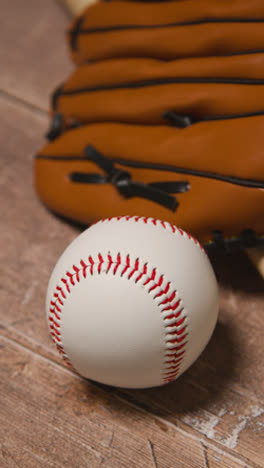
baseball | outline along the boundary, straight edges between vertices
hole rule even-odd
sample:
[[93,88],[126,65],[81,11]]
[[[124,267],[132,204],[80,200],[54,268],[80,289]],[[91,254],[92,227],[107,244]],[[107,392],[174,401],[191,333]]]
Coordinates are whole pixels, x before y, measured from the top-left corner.
[[56,264],[48,285],[46,304],[47,319],[51,336],[66,362],[84,377],[109,385],[130,388],[144,388],[162,385],[175,380],[196,360],[210,339],[216,323],[218,310],[218,290],[215,275],[203,247],[189,234],[169,223],[151,218],[131,216],[122,216],[99,221],[83,232],[69,245]]

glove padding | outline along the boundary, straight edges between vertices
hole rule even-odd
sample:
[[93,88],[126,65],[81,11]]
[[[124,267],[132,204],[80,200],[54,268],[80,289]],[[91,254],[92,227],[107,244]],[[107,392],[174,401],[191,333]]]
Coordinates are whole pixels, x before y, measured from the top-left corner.
[[186,1],[151,3],[144,3],[115,1],[98,3],[87,8],[83,14],[75,21],[68,34],[70,47],[73,59],[77,64],[105,59],[132,57],[149,57],[167,60],[186,57],[211,56],[218,56],[242,53],[264,49],[263,23],[264,19],[264,0],[184,0]]
[[49,208],[64,216],[88,224],[102,218],[126,214],[159,218],[175,224],[190,232],[205,244],[215,239],[215,231],[222,231],[220,238],[241,237],[243,231],[253,230],[256,234],[249,240],[260,238],[264,231],[264,162],[262,154],[263,140],[264,115],[258,116],[197,123],[183,129],[179,129],[163,126],[128,125],[115,123],[105,123],[89,125],[69,130],[48,145],[36,156],[35,167],[36,187],[39,195]]

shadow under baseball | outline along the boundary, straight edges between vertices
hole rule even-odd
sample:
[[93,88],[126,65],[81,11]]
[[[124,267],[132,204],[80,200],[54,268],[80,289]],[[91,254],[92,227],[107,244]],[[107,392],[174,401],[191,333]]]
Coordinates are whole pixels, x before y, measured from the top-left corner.
[[95,388],[97,403],[104,405],[106,400],[108,408],[113,412],[118,412],[119,416],[123,413],[126,418],[131,411],[135,417],[135,415],[138,411],[143,409],[154,416],[160,417],[175,423],[176,419],[183,419],[188,413],[203,409],[208,409],[223,401],[223,395],[229,383],[238,376],[239,372],[238,363],[239,358],[237,350],[239,349],[239,337],[235,336],[233,330],[226,324],[219,319],[212,337],[204,351],[194,364],[181,376],[174,382],[164,386],[140,390],[134,390],[117,388],[93,382],[84,380],[83,384],[88,394],[91,392],[91,386]]
[[238,344],[237,339],[230,328],[219,320],[212,337],[204,351],[194,364],[181,376],[174,382],[168,385],[151,389],[130,391],[130,390],[124,391],[120,390],[117,392],[125,394],[127,398],[141,406],[143,404],[145,409],[161,417],[168,419],[169,415],[178,417],[196,409],[204,409],[208,408],[222,399],[228,382],[233,379],[237,371],[237,361],[238,357],[236,351]]

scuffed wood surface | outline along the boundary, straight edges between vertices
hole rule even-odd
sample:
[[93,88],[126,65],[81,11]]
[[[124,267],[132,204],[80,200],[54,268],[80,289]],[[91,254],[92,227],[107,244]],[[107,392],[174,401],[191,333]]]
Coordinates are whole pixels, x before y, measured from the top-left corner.
[[[26,31],[30,24],[39,25],[38,40],[40,54],[32,53],[31,65],[27,39],[21,42],[21,49],[26,57],[24,66],[18,57],[18,40],[14,28],[5,26],[5,52],[3,40],[0,45],[0,52],[6,59],[3,75],[0,79],[0,113],[1,117],[0,138],[1,151],[0,166],[1,214],[0,247],[0,294],[1,354],[3,364],[0,370],[0,439],[1,443],[0,466],[9,467],[108,467],[179,468],[264,467],[264,405],[263,335],[264,315],[263,282],[244,254],[212,258],[220,287],[220,316],[215,332],[207,348],[198,360],[178,381],[165,387],[142,391],[128,391],[111,388],[81,379],[65,367],[49,339],[44,314],[45,293],[49,276],[58,257],[71,240],[79,233],[79,229],[58,219],[45,209],[35,195],[32,177],[32,158],[41,146],[48,123],[46,95],[54,85],[54,78],[66,76],[70,67],[64,50],[63,31],[66,21],[63,11],[52,1],[43,2],[30,0],[20,15],[22,25],[17,23],[18,30]],[[56,63],[46,51],[46,40],[51,45],[52,35],[57,38],[57,52],[65,55]],[[4,4],[5,15],[11,19],[15,3],[19,6],[18,0]],[[16,87],[10,86],[12,80],[16,80]]]
[[24,1],[18,0],[1,0],[0,29],[0,62],[1,66],[0,81],[0,89],[19,99],[27,105],[32,105],[45,110],[49,109],[50,95],[52,90],[64,80],[72,68],[68,55],[65,38],[65,31],[69,21],[66,12],[53,0],[28,0]]
[[135,405],[130,404],[113,391],[85,382],[77,376],[6,338],[1,338],[1,348],[4,365],[2,371],[2,381],[0,389],[1,404],[1,427],[5,426],[5,432],[1,435],[2,451],[2,460],[5,467],[24,466],[28,468],[37,466],[68,467],[105,467],[138,468],[161,467],[165,468],[178,467],[208,467],[211,459],[211,466],[232,468],[244,466],[243,462],[220,450],[201,438],[190,434]]

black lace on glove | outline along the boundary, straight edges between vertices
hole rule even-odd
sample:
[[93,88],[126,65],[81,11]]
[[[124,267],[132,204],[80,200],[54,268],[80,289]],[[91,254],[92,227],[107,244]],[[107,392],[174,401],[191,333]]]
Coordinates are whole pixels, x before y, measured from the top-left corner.
[[124,198],[140,197],[157,203],[173,211],[176,211],[178,204],[175,196],[171,195],[171,193],[183,193],[189,190],[189,183],[185,181],[178,181],[154,182],[146,184],[132,180],[131,175],[128,171],[117,169],[112,160],[107,158],[98,151],[91,145],[88,145],[84,150],[85,158],[95,163],[98,167],[104,171],[106,175],[92,173],[74,172],[70,174],[71,181],[78,183],[88,183],[99,184],[112,183],[119,192]]

